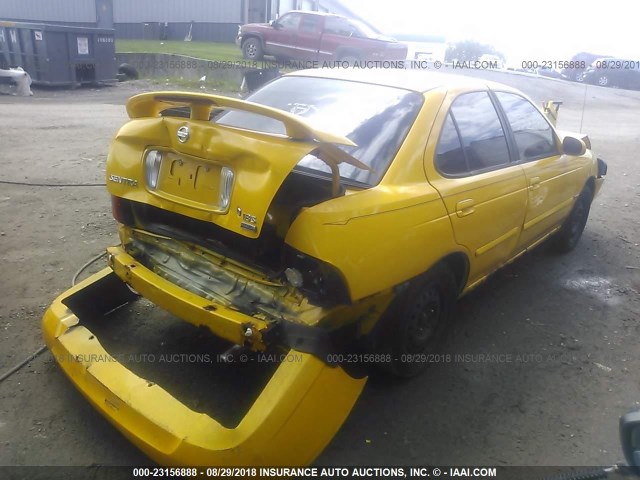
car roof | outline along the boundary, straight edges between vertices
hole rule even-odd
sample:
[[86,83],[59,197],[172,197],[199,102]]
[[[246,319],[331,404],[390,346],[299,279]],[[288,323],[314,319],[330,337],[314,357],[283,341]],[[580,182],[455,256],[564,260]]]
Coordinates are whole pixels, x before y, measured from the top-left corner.
[[455,88],[474,90],[484,90],[488,89],[519,92],[516,89],[496,82],[460,75],[444,73],[436,71],[386,68],[377,68],[373,69],[365,68],[319,68],[298,71],[286,75],[345,80],[394,87],[422,93],[432,90],[442,88],[446,89]]

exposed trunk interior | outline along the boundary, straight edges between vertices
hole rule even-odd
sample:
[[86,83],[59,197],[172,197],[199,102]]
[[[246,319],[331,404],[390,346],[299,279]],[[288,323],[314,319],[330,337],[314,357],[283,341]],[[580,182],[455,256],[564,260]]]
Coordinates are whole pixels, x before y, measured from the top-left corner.
[[[208,222],[198,220],[145,204],[114,198],[114,217],[125,225],[146,230],[150,232],[197,244],[221,254],[260,269],[269,276],[278,276],[287,265],[283,265],[285,244],[284,240],[289,228],[302,209],[316,205],[333,197],[331,179],[294,170],[287,177],[270,205],[260,236],[256,239],[250,239]],[[340,195],[344,194],[344,189],[340,189]],[[235,215],[234,211],[227,215]]]

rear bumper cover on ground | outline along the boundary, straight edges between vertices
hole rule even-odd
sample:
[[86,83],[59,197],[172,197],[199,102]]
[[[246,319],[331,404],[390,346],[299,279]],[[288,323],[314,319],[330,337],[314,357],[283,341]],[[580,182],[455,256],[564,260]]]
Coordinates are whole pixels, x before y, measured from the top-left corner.
[[366,379],[354,379],[339,367],[331,367],[310,354],[295,352],[299,361],[282,363],[245,416],[235,428],[226,428],[210,416],[189,409],[161,387],[136,375],[112,358],[92,333],[81,324],[81,318],[68,305],[75,303],[69,299],[83,289],[96,295],[95,302],[100,302],[100,285],[106,282],[121,284],[110,268],[106,268],[66,292],[55,300],[42,318],[45,341],[64,372],[88,400],[113,424],[152,459],[163,465],[218,465],[222,466],[305,465],[313,461],[340,428],[363,389]]

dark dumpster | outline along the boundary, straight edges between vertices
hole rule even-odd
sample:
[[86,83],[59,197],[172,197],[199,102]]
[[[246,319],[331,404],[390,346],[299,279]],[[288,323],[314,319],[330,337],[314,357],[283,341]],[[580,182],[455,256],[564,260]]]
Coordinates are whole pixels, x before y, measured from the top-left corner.
[[14,22],[0,20],[0,69],[20,66],[29,74],[35,84],[59,86],[75,86],[81,84],[91,84],[115,82],[117,70],[115,55],[115,45],[114,30],[83,27],[73,27],[60,25]]

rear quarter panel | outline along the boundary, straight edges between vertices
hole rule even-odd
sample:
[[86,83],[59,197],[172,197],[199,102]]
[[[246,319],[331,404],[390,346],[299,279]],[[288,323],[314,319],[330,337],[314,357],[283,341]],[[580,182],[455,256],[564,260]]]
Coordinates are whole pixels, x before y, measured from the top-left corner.
[[454,239],[445,207],[438,193],[427,181],[423,166],[423,154],[435,115],[443,98],[439,93],[425,97],[425,103],[406,139],[380,184],[367,190],[353,191],[346,195],[303,210],[290,227],[285,241],[294,248],[331,264],[341,272],[350,290],[351,299],[355,301],[400,284],[423,273],[446,255],[460,250]]

